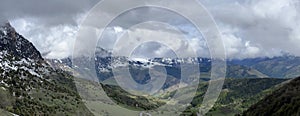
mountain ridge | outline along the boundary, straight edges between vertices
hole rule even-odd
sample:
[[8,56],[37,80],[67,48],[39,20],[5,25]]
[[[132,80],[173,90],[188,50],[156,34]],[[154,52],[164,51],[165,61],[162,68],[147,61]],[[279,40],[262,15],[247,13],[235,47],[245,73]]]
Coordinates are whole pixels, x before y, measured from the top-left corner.
[[29,58],[34,60],[41,61],[43,60],[42,56],[39,51],[35,48],[33,44],[26,39],[21,35],[16,32],[14,28],[9,24],[11,23],[6,23],[2,26],[0,26],[0,39],[1,37],[0,46],[0,50],[2,51],[6,50],[7,52],[11,53],[15,56],[17,56],[21,58]]
[[2,101],[0,104],[0,108],[16,114],[24,116],[35,115],[91,115],[90,111],[86,108],[76,90],[75,84],[73,81],[73,76],[68,73],[64,71],[58,70],[53,69],[42,57],[40,53],[33,45],[33,44],[17,33],[13,27],[8,23],[7,23],[0,27],[0,94],[0,98]]

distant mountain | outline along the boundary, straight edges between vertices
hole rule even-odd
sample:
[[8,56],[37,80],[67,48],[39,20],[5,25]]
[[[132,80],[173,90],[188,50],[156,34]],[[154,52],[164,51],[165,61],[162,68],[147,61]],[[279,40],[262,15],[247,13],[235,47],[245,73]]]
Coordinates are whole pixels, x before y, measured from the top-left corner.
[[300,76],[300,57],[293,56],[289,55],[283,55],[285,56],[281,56],[270,58],[254,58],[239,60],[234,60],[227,62],[230,64],[236,64],[241,65],[255,69],[264,74],[270,77],[277,78],[292,78]]
[[[106,84],[109,83],[115,85],[117,84],[113,77],[118,75],[113,75],[113,69],[116,69],[124,67],[129,67],[130,72],[132,77],[137,83],[144,84],[148,83],[151,77],[149,73],[149,69],[157,69],[158,67],[162,68],[162,67],[166,69],[167,79],[163,87],[165,89],[174,85],[179,84],[181,77],[181,71],[190,71],[190,69],[184,69],[180,66],[185,65],[194,65],[198,66],[201,73],[201,77],[200,80],[209,80],[211,71],[211,59],[207,58],[155,58],[146,59],[140,58],[131,58],[119,56],[111,56],[111,53],[101,48],[97,48],[97,50],[95,53],[95,58],[81,57],[76,57],[73,59],[69,58],[61,59],[50,59],[48,60],[52,67],[56,67],[65,71],[79,67],[75,65],[81,65],[81,67],[91,67],[91,65],[95,65],[95,68],[88,70],[90,71],[94,70],[96,71],[89,74],[86,69],[82,69],[82,74],[84,73],[86,77],[92,76],[91,74],[97,74],[99,81]],[[268,78],[268,76],[260,72],[255,69],[240,65],[234,64],[228,64],[227,67],[226,78]],[[198,72],[190,72],[186,76],[190,76],[199,75]],[[153,72],[161,76],[164,72],[155,71]],[[78,62],[73,65],[72,60]],[[95,64],[89,64],[93,62]],[[91,61],[89,63],[86,61]]]
[[270,77],[266,75],[253,68],[248,67],[240,65],[233,65],[228,64],[227,66],[227,70],[226,77],[229,78],[268,78]]
[[[269,77],[274,78],[291,78],[295,77],[300,76],[300,57],[293,56],[289,55],[280,56],[271,58],[252,58],[240,60],[233,60],[227,61],[227,72],[226,77],[239,78],[265,78]],[[102,49],[101,48],[101,52],[96,52],[96,58],[95,64],[99,73],[105,73],[110,72],[111,68],[121,67],[127,65],[139,67],[144,68],[150,68],[154,66],[162,66],[166,67],[167,71],[172,72],[176,71],[177,73],[179,70],[180,64],[195,64],[199,65],[200,71],[204,73],[209,73],[211,69],[211,60],[207,58],[164,58],[142,59],[131,59],[124,57],[110,57],[110,53]],[[104,80],[108,78],[107,76],[101,76],[99,80]],[[175,78],[179,74],[175,74]],[[98,54],[106,54],[104,55],[97,55]]]
[[0,94],[0,109],[3,109],[21,116],[34,115],[92,115],[89,111],[84,105],[81,99],[76,90],[75,84],[73,81],[73,76],[66,72],[61,70],[56,70],[51,67],[42,57],[39,51],[27,40],[22,36],[18,34],[12,26],[8,23],[4,24],[0,24]]
[[[95,64],[95,68],[89,70],[96,70],[95,72],[101,82],[114,82],[113,76],[118,76],[114,75],[112,70],[115,69],[125,67],[129,67],[131,75],[135,81],[141,84],[147,83],[150,78],[149,69],[155,69],[159,67],[165,68],[167,73],[167,80],[164,86],[164,89],[174,85],[178,84],[181,78],[181,70],[185,71],[189,71],[189,69],[182,69],[181,67],[183,64],[188,65],[194,65],[198,66],[201,73],[201,78],[206,79],[210,78],[211,64],[211,60],[207,58],[154,58],[150,59],[134,58],[133,59],[125,57],[117,56],[111,57],[110,53],[102,49],[98,48],[101,51],[96,52],[96,56],[94,61],[90,61]],[[268,78],[268,76],[252,68],[239,65],[231,64],[227,66],[226,77],[235,78]],[[78,66],[72,66],[72,62],[70,58],[65,59],[57,60],[56,59],[48,60],[53,66],[59,67],[62,69],[66,69],[66,66],[73,68]],[[74,60],[79,64],[84,67],[92,64],[83,64],[89,60],[93,60],[92,58],[82,57],[76,57]],[[187,76],[198,75],[199,72],[190,72]],[[62,67],[58,65],[64,64]],[[157,74],[162,73],[158,71]]]
[[263,99],[249,108],[248,110],[243,113],[243,115],[248,116],[299,116],[300,114],[300,77],[299,77],[292,80],[288,83],[277,89],[271,94],[267,96]]

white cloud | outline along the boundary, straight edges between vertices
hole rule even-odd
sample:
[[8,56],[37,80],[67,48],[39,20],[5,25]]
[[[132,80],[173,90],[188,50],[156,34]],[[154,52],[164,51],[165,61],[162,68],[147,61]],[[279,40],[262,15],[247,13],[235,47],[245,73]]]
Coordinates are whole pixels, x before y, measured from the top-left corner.
[[[300,16],[299,3],[295,0],[245,0],[242,2],[222,2],[218,4],[209,4],[208,8],[216,20],[221,32],[223,32],[224,39],[227,44],[229,50],[228,57],[249,57],[270,56],[279,55],[281,51],[289,52],[296,55],[300,55],[298,51],[300,48],[299,43],[300,45],[299,32]],[[240,45],[232,45],[230,41],[240,41],[234,43]],[[244,44],[249,41],[252,44]],[[245,49],[241,49],[242,45]]]
[[15,27],[17,32],[18,32],[35,45],[40,52],[47,58],[64,58],[70,56],[72,52],[75,39],[76,39],[76,35],[78,28],[78,27],[70,25],[59,25],[54,27],[50,27],[48,28],[38,24],[33,21],[31,23],[31,20],[27,20],[19,19],[20,20],[16,20],[12,21],[12,25]]
[[[281,51],[285,51],[300,56],[299,50],[300,48],[300,6],[298,0],[231,0],[225,1],[209,0],[200,0],[208,9],[217,22],[225,44],[228,57],[231,58],[241,58],[267,56],[273,56],[280,55]],[[79,20],[83,17],[77,14],[89,9],[89,5],[85,5],[84,7],[80,7],[81,9],[74,12],[64,8],[64,12],[56,14],[45,10],[43,15],[36,14],[31,11],[27,10],[22,19],[16,18],[12,22],[18,32],[19,32],[32,42],[43,53],[50,53],[45,56],[48,58],[60,58],[70,56],[73,50],[73,45],[78,28]],[[198,56],[206,56],[208,55],[205,41],[199,33],[195,33],[195,30],[186,25],[184,21],[172,20],[177,18],[170,15],[166,15],[157,18],[169,18],[185,30],[185,34],[189,34],[190,40],[190,47],[197,49]],[[142,35],[147,32],[157,34],[154,36],[163,39],[163,35],[170,32],[160,32],[160,30],[140,29],[133,32]],[[123,17],[126,22],[131,23],[129,25],[149,17],[140,17],[136,16],[136,12],[129,13],[131,18],[136,20],[129,20],[128,17]],[[66,12],[72,13],[71,19],[56,22],[63,17],[53,17],[47,20],[44,20],[48,15],[53,16],[62,16],[59,14],[63,14]],[[114,38],[112,33],[120,33],[124,30],[121,27],[117,26],[115,28],[111,28],[105,37]],[[106,39],[100,44],[107,49],[115,42],[115,39]],[[183,42],[173,42],[174,46],[176,45],[181,49],[187,49],[187,44]],[[156,54],[168,54],[167,48],[162,47],[158,47]],[[147,52],[147,49],[153,50],[153,48],[145,45],[143,49]],[[144,15],[147,16],[147,13],[152,14],[150,9],[146,9]],[[75,3],[71,8],[71,9],[79,7]],[[94,28],[95,32],[99,32],[99,29]],[[191,9],[191,13],[198,12]],[[87,45],[92,43],[85,41]],[[183,0],[179,5],[184,4]],[[25,7],[27,5],[19,7]]]
[[[193,47],[198,44],[190,45],[188,40],[181,34],[183,33],[175,33],[177,32],[162,30],[163,26],[160,27],[159,30],[143,28],[146,26],[142,24],[135,28],[129,30],[128,32],[128,36],[124,35],[125,38],[122,38],[118,39],[117,43],[114,47],[115,52],[116,51],[117,55],[123,55],[130,54],[132,49],[128,48],[140,46],[140,50],[136,52],[137,54],[146,56],[147,57],[171,57],[175,53],[180,57],[192,57],[193,51]],[[157,44],[153,44],[154,41]],[[201,47],[202,46],[198,46],[197,48]]]

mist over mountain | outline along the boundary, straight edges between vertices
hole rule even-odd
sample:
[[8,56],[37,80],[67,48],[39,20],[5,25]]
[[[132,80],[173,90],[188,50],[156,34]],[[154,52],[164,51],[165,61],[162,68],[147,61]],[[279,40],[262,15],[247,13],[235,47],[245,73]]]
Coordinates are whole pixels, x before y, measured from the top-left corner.
[[[0,109],[16,114],[25,115],[35,114],[68,115],[80,114],[85,115],[92,115],[81,100],[74,83],[74,74],[81,73],[74,70],[76,67],[72,61],[78,61],[83,64],[92,62],[95,67],[85,70],[95,70],[97,77],[106,91],[110,91],[109,95],[119,103],[135,109],[138,103],[143,109],[155,108],[164,103],[165,98],[171,97],[175,87],[179,85],[182,77],[181,70],[190,70],[180,67],[184,64],[198,65],[201,77],[198,91],[191,105],[183,114],[192,115],[200,104],[208,83],[210,80],[212,59],[199,57],[177,58],[131,58],[119,56],[111,56],[112,54],[104,49],[97,47],[94,59],[82,57],[59,59],[44,59],[41,54],[32,43],[16,32],[14,28],[8,23],[5,23],[0,26],[0,97],[4,102],[0,102]],[[292,110],[287,111],[284,107],[296,108],[297,99],[291,96],[298,94],[296,82],[298,78],[283,86],[279,83],[285,82],[287,78],[293,78],[300,74],[300,58],[295,56],[287,55],[269,58],[252,58],[237,60],[227,60],[227,65],[226,80],[220,97],[215,106],[208,114],[217,114],[221,112],[226,114],[238,114],[246,110],[245,114],[257,114],[257,112],[265,111],[272,112],[268,109],[262,109],[261,104],[269,103],[271,105],[280,103],[278,108],[281,114],[289,112],[293,114]],[[123,76],[113,74],[112,69],[117,69],[124,67],[129,67],[132,77],[137,83],[146,84],[152,78],[149,73],[149,69],[154,69],[154,73],[159,76],[163,73],[156,69],[158,67],[166,68],[167,78],[161,90],[165,91],[169,94],[158,95],[161,100],[154,100],[150,97],[140,97],[134,96],[139,99],[133,99],[131,94],[126,92],[117,85],[116,81],[113,76]],[[264,101],[270,98],[275,99],[275,96],[283,95],[282,91],[287,93],[287,89],[295,93],[288,92],[288,96],[279,97],[274,104],[269,101]],[[189,72],[189,74],[183,76],[194,76],[200,74],[196,72]],[[184,87],[183,93],[190,90]],[[276,85],[280,86],[279,90]]]

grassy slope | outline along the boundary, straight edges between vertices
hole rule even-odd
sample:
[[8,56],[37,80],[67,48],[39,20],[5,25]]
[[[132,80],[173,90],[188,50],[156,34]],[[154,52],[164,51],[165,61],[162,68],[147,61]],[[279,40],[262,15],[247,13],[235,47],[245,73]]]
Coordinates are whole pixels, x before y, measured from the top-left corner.
[[[57,72],[52,74],[44,78],[51,78],[51,81],[45,79],[33,77],[27,77],[30,79],[24,80],[20,80],[16,78],[11,83],[23,83],[23,85],[21,86],[18,84],[5,89],[0,88],[0,98],[3,102],[0,103],[0,107],[13,113],[25,116],[30,115],[58,115],[56,116],[63,115],[91,115],[90,111],[85,107],[81,99],[76,90],[75,84],[72,80],[73,77],[70,75],[65,73],[61,73]],[[29,86],[33,87],[35,89],[25,91],[26,88],[22,88]]]
[[[274,90],[274,86],[283,82],[287,80],[283,79],[273,79],[269,78],[259,79],[258,78],[252,79],[236,79],[230,78],[225,80],[223,87],[223,89],[218,99],[213,108],[207,115],[234,115],[240,113],[248,108],[253,104],[254,104],[264,97],[265,95],[269,94]],[[200,85],[199,89],[198,87],[197,95],[194,99],[192,103],[193,107],[186,111],[186,113],[190,115],[194,112],[198,110],[197,107],[200,107],[203,99],[203,95],[205,94],[207,88],[207,84],[205,83]]]
[[284,115],[289,116],[299,116],[300,114],[300,77],[297,78],[284,85],[278,89],[277,89],[271,94],[267,96],[256,104],[252,106],[246,111],[242,114],[247,116],[260,115],[266,115],[270,116],[272,115],[277,116],[275,115],[282,116]]

